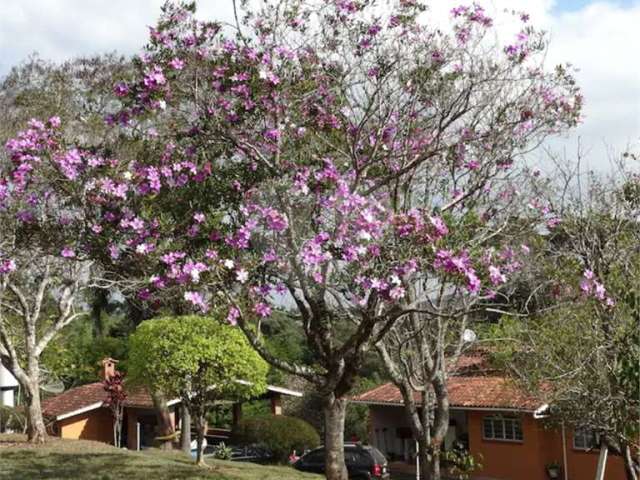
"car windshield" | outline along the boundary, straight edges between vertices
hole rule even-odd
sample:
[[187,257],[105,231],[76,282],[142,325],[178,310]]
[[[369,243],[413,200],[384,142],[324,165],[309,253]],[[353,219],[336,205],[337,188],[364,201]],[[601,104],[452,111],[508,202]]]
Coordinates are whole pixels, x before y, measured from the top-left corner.
[[384,464],[386,463],[386,459],[382,453],[376,448],[371,446],[370,451],[376,463],[380,464]]

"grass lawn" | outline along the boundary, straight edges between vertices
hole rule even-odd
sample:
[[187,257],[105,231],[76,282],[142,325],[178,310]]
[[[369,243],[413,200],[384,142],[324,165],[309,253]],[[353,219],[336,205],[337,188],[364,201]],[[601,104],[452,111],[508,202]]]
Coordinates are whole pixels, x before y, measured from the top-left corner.
[[157,450],[149,450],[142,452],[133,452],[116,448],[102,443],[80,440],[63,440],[52,437],[44,446],[32,446],[26,443],[23,436],[13,435],[0,435],[0,480],[83,479],[96,480],[176,480],[181,479],[210,480],[319,480],[323,477],[299,472],[290,467],[263,466],[247,463],[207,460],[211,468],[205,469],[194,466],[190,458],[180,452],[164,452]]

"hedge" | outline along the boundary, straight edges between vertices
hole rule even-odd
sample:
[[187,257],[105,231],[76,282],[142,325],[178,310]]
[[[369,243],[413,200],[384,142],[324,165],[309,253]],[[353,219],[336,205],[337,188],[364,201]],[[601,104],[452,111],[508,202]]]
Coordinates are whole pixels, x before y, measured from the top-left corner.
[[232,435],[233,442],[240,445],[258,445],[272,451],[275,462],[286,463],[291,453],[295,450],[299,453],[309,449],[314,448],[320,444],[320,437],[314,428],[308,423],[298,418],[279,415],[272,416],[256,417],[243,419],[233,428]]

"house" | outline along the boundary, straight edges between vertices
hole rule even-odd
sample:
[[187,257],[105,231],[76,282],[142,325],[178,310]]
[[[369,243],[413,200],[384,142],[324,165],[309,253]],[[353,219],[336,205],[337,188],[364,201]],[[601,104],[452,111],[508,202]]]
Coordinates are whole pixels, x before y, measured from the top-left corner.
[[0,406],[15,407],[15,399],[20,386],[17,381],[10,371],[0,362]]
[[[449,430],[445,442],[445,449],[450,449],[455,442],[462,444],[483,466],[471,476],[476,480],[546,480],[550,478],[546,466],[554,462],[560,465],[561,471],[559,478],[566,480],[594,479],[599,453],[595,437],[590,432],[550,427],[546,421],[535,414],[545,403],[521,390],[504,375],[488,367],[487,355],[481,352],[459,358],[458,364],[451,369],[448,385],[451,414]],[[405,415],[401,393],[393,384],[388,383],[353,397],[351,402],[369,405],[369,443],[377,447],[390,459],[413,464],[415,456],[415,443]],[[609,455],[604,480],[625,480],[622,457]],[[416,391],[416,403],[421,398]]]
[[[82,439],[113,443],[113,417],[110,409],[104,405],[107,395],[102,382],[95,382],[70,389],[58,395],[47,399],[42,402],[43,415],[49,420],[48,430],[51,435],[69,439]],[[129,449],[136,450],[151,446],[156,435],[157,418],[151,395],[142,387],[128,388],[124,409],[122,443]],[[281,401],[282,395],[301,397],[302,393],[284,388],[268,385],[266,393],[260,398],[270,400],[272,414],[277,415],[282,414]],[[168,399],[167,405],[170,410],[170,417],[174,427],[180,426],[180,399]],[[101,379],[109,378],[115,371],[117,361],[107,357],[102,362]],[[242,403],[234,403],[233,408],[234,423],[241,419]],[[224,435],[230,432],[216,428],[216,433]]]

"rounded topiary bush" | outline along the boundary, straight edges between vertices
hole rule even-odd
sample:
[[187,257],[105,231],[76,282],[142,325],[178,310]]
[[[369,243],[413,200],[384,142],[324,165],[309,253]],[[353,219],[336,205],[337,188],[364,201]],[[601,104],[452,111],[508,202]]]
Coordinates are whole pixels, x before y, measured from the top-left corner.
[[286,463],[290,454],[294,450],[301,452],[307,449],[314,448],[320,444],[320,437],[314,428],[308,423],[298,418],[279,415],[247,418],[240,421],[233,429],[232,436],[234,443],[242,445],[258,445],[267,449],[273,453],[274,461],[281,463]]

